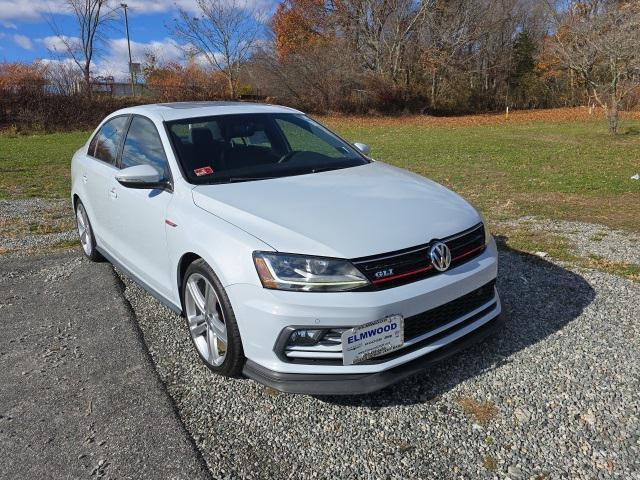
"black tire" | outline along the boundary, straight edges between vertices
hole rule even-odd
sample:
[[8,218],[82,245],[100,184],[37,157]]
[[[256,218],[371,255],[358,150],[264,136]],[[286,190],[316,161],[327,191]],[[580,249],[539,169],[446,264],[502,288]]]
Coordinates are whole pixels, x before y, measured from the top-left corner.
[[[94,231],[87,213],[82,201],[78,200],[75,207],[76,221],[78,231],[82,250],[85,256],[90,260],[94,262],[100,262],[104,261],[104,257],[97,251]],[[86,244],[83,243],[82,234],[82,227],[89,234],[86,238]],[[81,227],[80,216],[83,215],[85,226]]]
[[[181,293],[183,301],[183,309],[187,327],[195,349],[204,364],[211,370],[220,375],[228,377],[236,377],[240,375],[246,360],[244,354],[241,338],[234,312],[228,297],[224,288],[216,275],[209,265],[202,259],[198,259],[190,264],[185,273],[182,283],[182,289]],[[186,292],[188,280],[193,274],[198,274],[206,278],[214,289],[218,302],[223,314],[224,323],[226,327],[227,335],[226,351],[224,361],[219,365],[215,365],[211,363],[202,355],[190,330],[190,324],[186,301]]]

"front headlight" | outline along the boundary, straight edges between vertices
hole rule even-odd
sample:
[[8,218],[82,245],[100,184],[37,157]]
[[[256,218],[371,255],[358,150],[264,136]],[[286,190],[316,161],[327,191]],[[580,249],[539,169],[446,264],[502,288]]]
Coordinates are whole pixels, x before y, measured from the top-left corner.
[[254,262],[264,288],[295,291],[330,292],[348,291],[365,286],[370,283],[363,274],[347,260],[270,252],[254,252]]

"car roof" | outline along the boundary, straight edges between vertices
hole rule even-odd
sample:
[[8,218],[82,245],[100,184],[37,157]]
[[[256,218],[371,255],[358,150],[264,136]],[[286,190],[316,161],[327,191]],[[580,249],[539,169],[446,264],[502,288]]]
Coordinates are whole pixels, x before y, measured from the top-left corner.
[[143,115],[162,121],[167,121],[198,117],[235,114],[260,113],[301,113],[300,111],[287,107],[275,105],[256,103],[233,101],[199,101],[195,102],[182,102],[149,104],[131,107],[120,110],[113,114],[133,114],[137,113]]

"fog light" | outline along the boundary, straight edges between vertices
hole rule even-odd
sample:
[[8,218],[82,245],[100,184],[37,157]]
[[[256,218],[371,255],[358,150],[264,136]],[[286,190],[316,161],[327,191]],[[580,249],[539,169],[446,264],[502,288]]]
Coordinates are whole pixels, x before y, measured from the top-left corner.
[[312,346],[317,344],[323,336],[326,330],[322,329],[303,329],[299,330],[295,330],[291,335],[288,342],[288,346]]

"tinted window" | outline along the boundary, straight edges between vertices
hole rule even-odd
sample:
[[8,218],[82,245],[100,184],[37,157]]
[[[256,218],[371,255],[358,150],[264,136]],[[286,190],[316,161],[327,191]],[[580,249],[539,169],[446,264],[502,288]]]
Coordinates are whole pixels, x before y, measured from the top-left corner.
[[116,164],[118,149],[128,118],[127,116],[121,116],[113,119],[104,124],[96,135],[91,141],[88,153],[93,156],[108,163],[115,165]]
[[313,173],[367,164],[368,160],[351,146],[314,121],[301,114],[261,114],[237,114],[202,118],[184,119],[168,122],[169,132],[183,170],[189,180],[194,184],[246,181]]
[[147,164],[152,166],[164,174],[165,179],[168,175],[167,161],[160,137],[154,125],[150,120],[138,116],[134,116],[129,129],[124,145],[121,161],[121,168],[125,168],[134,166]]
[[344,149],[336,148],[335,143],[326,142],[326,136],[323,136],[320,128],[312,123],[301,123],[295,116],[296,123],[285,117],[276,120],[279,126],[287,138],[292,150],[297,151],[302,151],[313,152],[334,158],[338,158],[344,155]]
[[246,129],[241,127],[229,133],[230,142],[240,146],[260,146],[269,149],[273,148],[266,130],[267,128],[264,121],[259,123],[255,122]]

